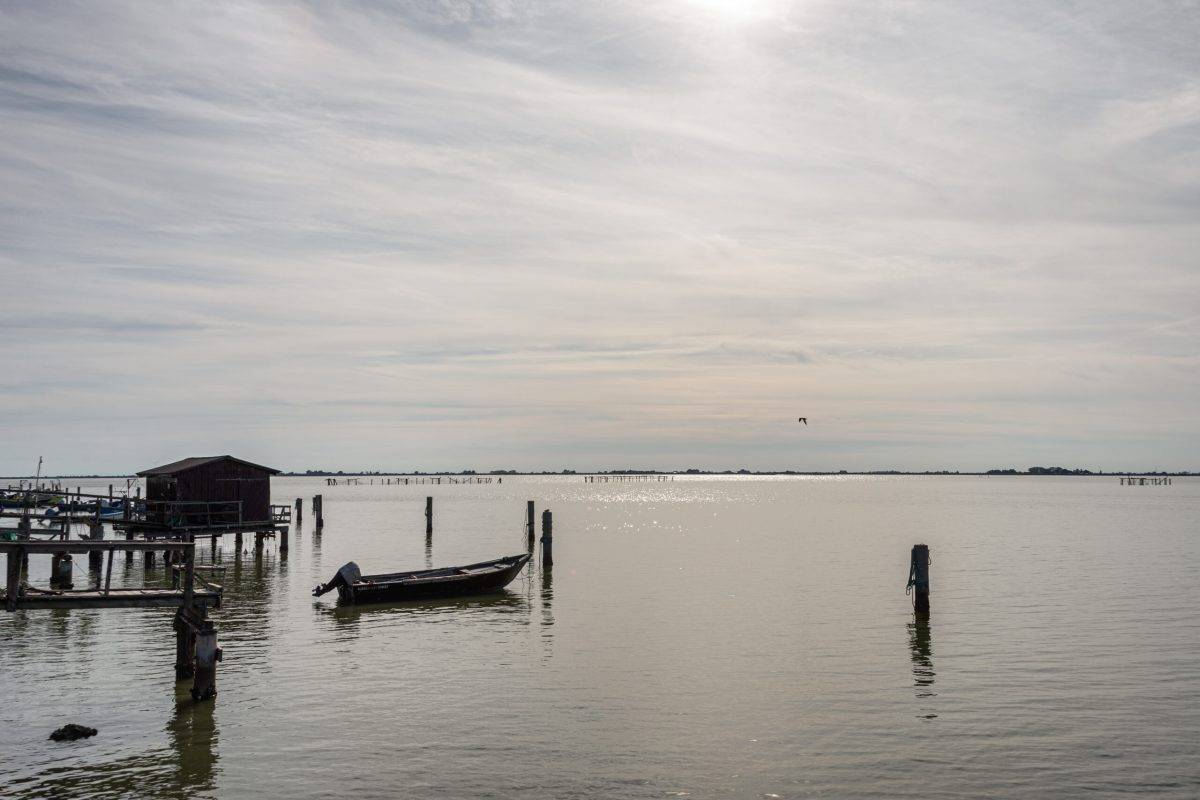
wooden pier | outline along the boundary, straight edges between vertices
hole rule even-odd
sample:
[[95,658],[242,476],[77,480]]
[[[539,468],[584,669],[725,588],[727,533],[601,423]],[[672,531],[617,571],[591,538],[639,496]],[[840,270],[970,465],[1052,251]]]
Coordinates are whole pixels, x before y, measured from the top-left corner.
[[[176,679],[195,678],[191,692],[198,701],[215,696],[216,663],[222,658],[213,623],[207,617],[208,610],[221,607],[223,586],[197,577],[197,572],[212,574],[216,571],[195,565],[196,536],[231,532],[258,531],[262,536],[290,523],[290,506],[285,513],[274,510],[268,526],[242,524],[237,515],[222,517],[206,504],[161,504],[138,502],[126,496],[121,518],[105,518],[105,504],[112,496],[62,492],[58,486],[19,488],[20,509],[0,510],[0,521],[16,518],[16,527],[0,527],[0,551],[6,558],[6,578],[0,600],[7,612],[43,609],[139,608],[175,608]],[[127,560],[134,551],[142,551],[149,566],[157,553],[163,553],[173,578],[171,588],[139,587],[112,587],[114,553],[125,552]],[[28,583],[28,557],[39,554],[51,554],[50,589],[33,586]],[[74,589],[70,554],[88,554],[89,569],[97,573],[96,588]],[[86,538],[70,539],[73,526],[87,525]],[[125,535],[105,541],[104,524]],[[57,515],[48,518],[43,511],[52,503]],[[45,527],[33,525],[35,521],[46,523]],[[183,563],[171,563],[176,556]],[[13,491],[5,496],[12,502]]]
[[1171,478],[1163,476],[1156,477],[1148,476],[1134,476],[1129,475],[1120,477],[1120,484],[1131,486],[1167,486],[1171,485]]
[[636,482],[670,482],[674,480],[674,475],[650,474],[610,474],[598,475],[583,475],[585,483]]
[[482,476],[473,475],[451,476],[386,476],[364,477],[326,477],[326,486],[393,485],[444,485],[489,484],[503,480],[501,476]]

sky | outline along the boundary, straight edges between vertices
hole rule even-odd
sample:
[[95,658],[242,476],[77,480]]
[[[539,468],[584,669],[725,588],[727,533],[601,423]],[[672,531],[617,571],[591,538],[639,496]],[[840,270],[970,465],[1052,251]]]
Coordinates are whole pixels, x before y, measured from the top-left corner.
[[30,475],[43,455],[48,473],[129,472],[193,455],[230,454],[283,469],[979,469],[1058,465],[1094,469],[1200,469],[1200,8],[1196,2],[841,2],[765,0],[638,0],[634,2],[4,2],[0,19],[0,475]]

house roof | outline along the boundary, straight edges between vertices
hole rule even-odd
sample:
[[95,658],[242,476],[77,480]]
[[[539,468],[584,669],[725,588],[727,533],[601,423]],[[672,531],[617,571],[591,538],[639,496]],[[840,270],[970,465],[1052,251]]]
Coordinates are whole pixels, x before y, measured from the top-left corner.
[[220,456],[196,457],[186,458],[179,461],[138,472],[138,476],[142,477],[154,475],[168,475],[180,473],[218,461],[229,460],[245,465],[266,471],[272,474],[279,474],[280,470],[256,464],[228,455],[218,455]]

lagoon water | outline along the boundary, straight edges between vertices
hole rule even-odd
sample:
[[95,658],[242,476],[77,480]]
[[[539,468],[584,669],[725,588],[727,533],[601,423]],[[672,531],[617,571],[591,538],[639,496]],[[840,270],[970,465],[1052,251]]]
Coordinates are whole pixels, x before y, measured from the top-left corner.
[[[0,797],[72,797],[799,798],[1200,796],[1200,481],[1176,478],[1171,487],[1121,487],[1116,478],[936,477],[701,477],[662,482],[589,484],[580,477],[506,477],[501,485],[325,486],[322,479],[276,478],[275,503],[305,498],[305,520],[284,557],[273,540],[256,556],[249,536],[240,555],[228,536],[214,556],[225,566],[225,607],[214,614],[224,652],[215,702],[196,705],[174,681],[170,609],[0,613]],[[367,572],[466,563],[522,551],[526,499],[554,511],[555,566],[550,577],[535,568],[498,597],[340,610],[333,594],[314,600],[309,590],[351,559]],[[910,546],[919,541],[932,548],[932,615],[918,622],[904,593]],[[47,742],[48,733],[68,721],[98,727],[100,735],[77,743]],[[126,566],[118,554],[114,582],[143,582],[141,554]],[[424,496],[436,498],[433,547],[425,550]],[[314,533],[308,498],[325,495],[325,529]],[[49,558],[31,558],[32,579],[46,585]],[[87,559],[76,556],[76,584],[87,579]],[[147,580],[165,582],[160,560]],[[203,540],[198,560],[215,558]]]

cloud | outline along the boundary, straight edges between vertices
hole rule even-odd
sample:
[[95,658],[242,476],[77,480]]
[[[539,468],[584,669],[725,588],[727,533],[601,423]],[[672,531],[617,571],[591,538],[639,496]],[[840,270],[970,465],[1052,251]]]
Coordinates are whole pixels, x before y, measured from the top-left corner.
[[[759,468],[986,467],[1060,447],[1063,456],[1116,467],[1191,467],[1200,435],[1195,421],[1200,179],[1194,11],[1119,2],[1069,13],[1034,2],[1001,7],[758,2],[743,15],[689,0],[597,5],[507,2],[205,4],[8,5],[0,32],[0,325],[7,343],[0,373],[24,381],[2,399],[0,471],[20,471],[35,451],[70,469],[136,468],[160,460],[146,440],[166,432],[181,454],[256,447],[261,459],[286,465],[459,467],[478,458],[497,466],[586,468],[616,463]],[[800,406],[816,425],[803,443],[781,430]]]

